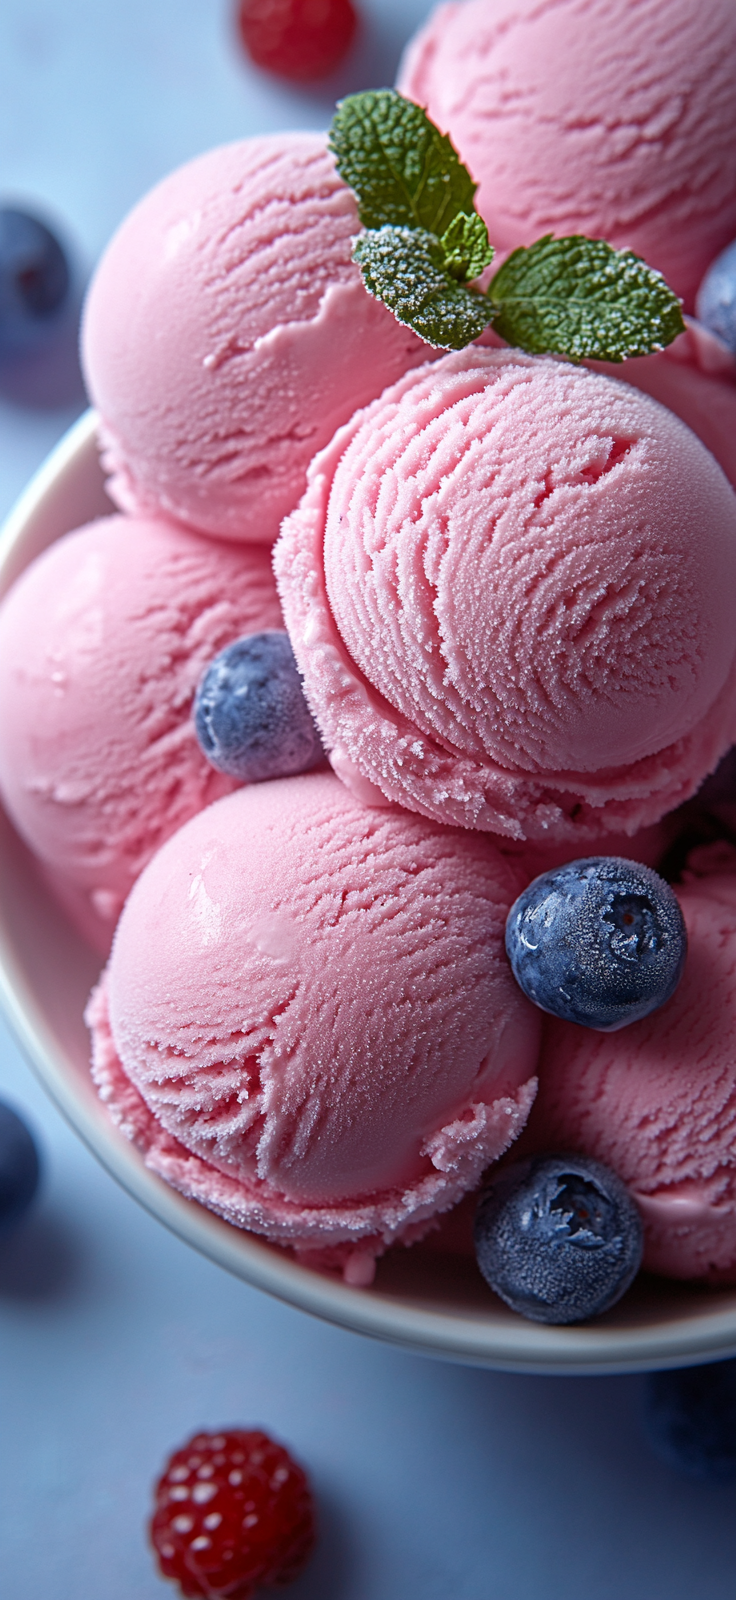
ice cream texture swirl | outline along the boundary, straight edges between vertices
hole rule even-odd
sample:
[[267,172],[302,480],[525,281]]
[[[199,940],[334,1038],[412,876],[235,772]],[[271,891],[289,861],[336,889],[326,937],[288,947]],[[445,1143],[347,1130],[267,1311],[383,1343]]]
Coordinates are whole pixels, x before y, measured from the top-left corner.
[[[476,175],[421,107],[386,89],[343,101],[331,136],[278,133],[208,153],[165,180],[126,220],[102,261],[87,303],[84,353],[115,498],[126,514],[83,535],[101,561],[131,552],[131,581],[105,585],[107,647],[66,693],[66,724],[56,715],[68,628],[43,644],[49,755],[15,807],[39,858],[57,861],[60,837],[83,890],[108,927],[129,889],[109,964],[88,1006],[95,1083],[111,1114],[160,1177],[229,1220],[365,1285],[382,1250],[422,1238],[521,1134],[535,1097],[542,1021],[514,981],[502,949],[506,911],[536,859],[615,848],[689,797],[736,737],[736,500],[720,468],[689,430],[647,394],[572,362],[660,354],[630,367],[631,381],[680,398],[732,469],[733,451],[710,377],[661,354],[683,326],[678,298],[617,232],[614,249],[582,208],[558,240],[544,222],[522,238],[491,229],[475,206]],[[201,766],[187,715],[200,667],[231,640],[281,625],[268,548],[285,516],[275,561],[280,596],[309,701],[334,769],[238,789]],[[623,1173],[628,1111],[608,1102],[603,1156],[632,1183],[644,1212],[664,1216],[658,1269],[703,1271],[702,1239],[676,1263],[681,1218],[719,1211],[707,1272],[732,1274],[732,1171],[719,1143],[716,1164],[679,1162],[711,1136],[689,1126],[701,1083],[694,1075],[671,1141],[671,1171],[649,1173],[650,1147]],[[613,1085],[622,1059],[573,1052],[570,1104],[588,1105],[586,1083]],[[598,0],[513,0],[525,22],[599,14]],[[24,704],[39,698],[40,670],[31,686],[17,674],[14,737],[39,745]],[[546,1091],[550,1136],[564,1064],[547,1029]],[[491,322],[512,349],[473,346],[429,362],[429,346],[468,345]],[[389,111],[401,167],[392,191],[382,153]],[[68,752],[76,740],[93,769],[71,793]],[[76,534],[48,560],[44,594],[51,596]],[[720,1135],[733,1121],[731,1077],[724,1071]],[[21,610],[11,644],[29,662]],[[706,903],[701,923],[720,937],[717,913]]]
[[516,987],[503,954],[503,929],[517,879],[489,839],[436,826],[405,812],[364,809],[329,772],[249,786],[203,812],[169,841],[139,880],[121,918],[106,979],[89,1006],[96,1083],[115,1117],[144,1150],[153,1170],[237,1223],[302,1250],[360,1250],[371,1259],[396,1238],[414,1238],[474,1184],[523,1127],[534,1095],[540,1016]]
[[621,383],[550,360],[475,347],[410,374],[354,419],[311,466],[309,488],[298,511],[286,520],[274,561],[281,598],[308,696],[336,770],[370,796],[393,800],[440,820],[526,839],[587,837],[615,827],[628,832],[655,820],[691,793],[735,737],[736,699],[732,599],[736,577],[736,499],[722,472],[692,434],[661,407]]

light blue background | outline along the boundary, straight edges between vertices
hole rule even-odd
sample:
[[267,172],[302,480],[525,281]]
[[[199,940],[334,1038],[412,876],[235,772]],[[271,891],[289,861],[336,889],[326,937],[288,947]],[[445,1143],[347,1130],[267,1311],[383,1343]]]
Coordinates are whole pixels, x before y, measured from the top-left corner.
[[[0,1245],[0,1595],[8,1600],[156,1600],[175,1591],[156,1577],[143,1534],[151,1484],[168,1451],[199,1426],[262,1424],[290,1443],[314,1476],[322,1511],[322,1541],[310,1572],[287,1592],[297,1600],[635,1600],[719,1600],[736,1592],[735,1492],[688,1484],[654,1461],[640,1435],[640,1379],[527,1379],[457,1368],[406,1355],[326,1326],[249,1290],[188,1250],[121,1193],[59,1119],[3,1029],[0,1033],[0,1091],[28,1115],[42,1142],[45,1170],[42,1198],[20,1232]],[[368,24],[354,61],[325,94],[296,94],[251,71],[238,52],[226,0],[0,0],[0,196],[42,204],[67,230],[89,268],[130,204],[169,168],[215,143],[276,127],[326,126],[335,92],[392,81],[401,44],[426,10],[423,0],[362,0]],[[34,413],[0,403],[0,515],[74,415]]]

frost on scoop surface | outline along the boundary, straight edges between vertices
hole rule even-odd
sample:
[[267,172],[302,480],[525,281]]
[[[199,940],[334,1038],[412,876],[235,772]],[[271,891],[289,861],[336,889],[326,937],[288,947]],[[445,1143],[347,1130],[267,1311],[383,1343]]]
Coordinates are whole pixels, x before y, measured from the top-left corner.
[[515,986],[503,953],[503,928],[518,880],[488,841],[402,814],[361,808],[331,774],[318,774],[246,788],[208,809],[167,843],[138,882],[121,918],[107,977],[90,1004],[95,1078],[104,1100],[159,1174],[236,1223],[301,1249],[361,1248],[371,1256],[397,1238],[412,1238],[467,1191],[521,1129],[533,1098],[540,1018]]
[[410,373],[350,423],[312,465],[307,494],[285,525],[275,556],[277,583],[306,692],[335,769],[366,796],[384,797],[441,820],[525,839],[591,838],[606,830],[630,832],[657,819],[691,793],[733,738],[736,721],[736,673],[731,609],[736,575],[736,500],[722,472],[693,435],[661,407],[626,385],[559,362],[475,347]]
[[686,331],[664,351],[643,358],[628,360],[623,368],[596,362],[595,369],[621,379],[647,394],[671,411],[694,432],[719,463],[732,486],[736,489],[736,360],[722,343],[701,324],[686,317]]

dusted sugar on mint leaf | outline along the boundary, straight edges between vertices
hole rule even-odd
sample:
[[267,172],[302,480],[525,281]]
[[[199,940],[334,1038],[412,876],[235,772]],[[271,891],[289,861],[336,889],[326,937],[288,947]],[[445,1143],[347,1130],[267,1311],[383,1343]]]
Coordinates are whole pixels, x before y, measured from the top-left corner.
[[549,235],[528,248],[514,251],[495,275],[487,293],[495,310],[494,330],[509,343],[533,353],[565,354],[576,360],[588,358],[618,362],[661,349],[685,330],[680,305],[662,276],[630,251],[615,251],[607,242],[579,236],[558,239]]
[[357,241],[354,253],[368,290],[392,311],[398,321],[409,326],[435,348],[462,349],[479,337],[493,319],[493,308],[485,297],[460,283],[448,272],[447,258],[442,242],[425,230],[386,226],[366,233]]
[[649,825],[692,794],[734,739],[736,724],[736,654],[732,598],[736,588],[736,499],[720,468],[691,432],[666,410],[627,385],[571,364],[474,346],[413,372],[357,416],[312,464],[306,496],[284,526],[274,565],[286,621],[310,705],[334,768],[360,795],[396,802],[441,821],[539,842],[594,841]]

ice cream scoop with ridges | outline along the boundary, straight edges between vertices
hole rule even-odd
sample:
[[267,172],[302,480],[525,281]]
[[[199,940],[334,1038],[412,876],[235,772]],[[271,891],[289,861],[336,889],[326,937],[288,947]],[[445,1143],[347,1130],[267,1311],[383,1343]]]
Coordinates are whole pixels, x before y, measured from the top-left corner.
[[718,874],[677,889],[688,932],[688,958],[680,986],[664,1007],[616,1034],[605,1035],[552,1019],[545,1023],[539,1073],[539,1095],[523,1142],[526,1150],[567,1148],[592,1156],[612,1167],[629,1187],[640,1208],[645,1232],[645,1268],[669,1276],[736,1284],[736,877]]
[[630,248],[662,272],[690,311],[706,267],[736,234],[736,8],[726,0],[544,0],[466,0],[437,7],[407,48],[396,82],[401,92],[426,108],[433,121],[448,134],[479,185],[477,204],[496,248],[504,253],[550,232],[604,238],[618,248]]
[[298,503],[311,457],[353,413],[411,366],[426,359],[427,346],[366,293],[350,251],[360,227],[354,196],[338,176],[323,135],[283,133],[247,140],[211,151],[169,175],[134,208],[113,237],[95,273],[86,303],[82,339],[83,365],[91,398],[99,412],[110,494],[123,510],[146,514],[162,512],[202,532],[243,541],[273,543],[283,515]]
[[64,536],[33,563],[13,586],[0,607],[0,794],[16,827],[41,861],[56,872],[53,884],[89,936],[107,950],[118,914],[136,876],[165,838],[198,810],[236,787],[233,780],[214,770],[199,749],[190,713],[198,678],[221,648],[244,633],[283,626],[268,550],[204,538],[162,521],[113,515]]
[[721,470],[692,433],[662,407],[626,385],[552,360],[474,347],[409,374],[343,429],[311,466],[308,490],[297,512],[286,519],[274,566],[287,623],[307,694],[335,769],[364,799],[396,801],[439,820],[531,840],[598,839],[604,831],[634,833],[690,795],[735,737],[736,699],[732,598],[736,581],[736,499]]
[[314,774],[245,788],[200,814],[169,840],[137,882],[121,918],[106,979],[88,1009],[94,1037],[94,1074],[104,1100],[159,1174],[236,1223],[304,1251],[335,1250],[358,1276],[393,1239],[413,1239],[469,1189],[522,1128],[533,1097],[540,1017],[515,985],[503,952],[503,928],[519,880],[487,839],[432,824],[398,810],[370,810],[358,804],[332,774]]
[[665,350],[645,357],[628,360],[621,365],[590,363],[594,369],[633,385],[669,409],[694,432],[719,463],[732,485],[736,489],[736,359],[721,341],[693,319],[686,318],[686,331]]

